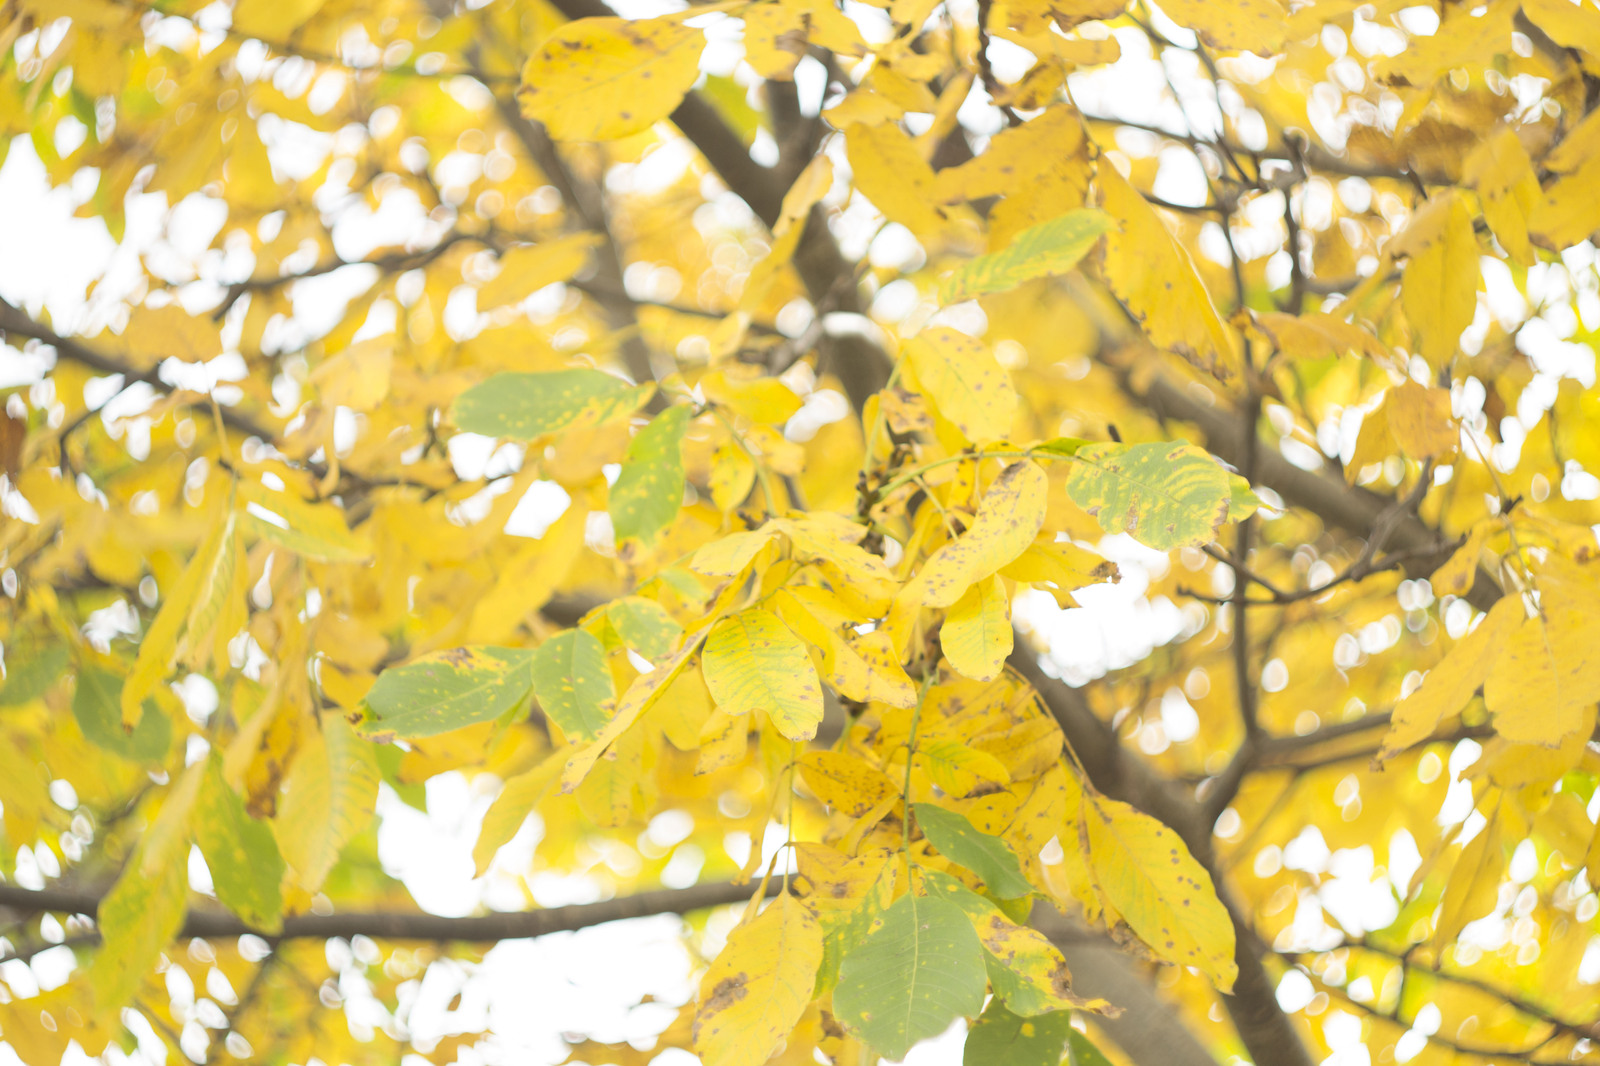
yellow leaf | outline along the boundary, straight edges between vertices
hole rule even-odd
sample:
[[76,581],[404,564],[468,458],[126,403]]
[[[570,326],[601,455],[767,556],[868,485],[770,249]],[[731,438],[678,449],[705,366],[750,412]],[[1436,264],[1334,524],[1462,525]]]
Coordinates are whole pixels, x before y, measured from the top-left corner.
[[1513,18],[1518,8],[1517,0],[1493,0],[1481,14],[1473,15],[1473,9],[1453,8],[1432,36],[1412,37],[1398,54],[1378,61],[1373,68],[1374,76],[1382,82],[1426,88],[1453,69],[1471,65],[1484,65],[1492,56],[1509,53]]
[[1489,812],[1487,824],[1465,845],[1446,884],[1433,937],[1429,943],[1436,958],[1453,942],[1467,922],[1489,915],[1497,905],[1500,882],[1507,866],[1503,820],[1505,805],[1497,799],[1495,808]]
[[769,601],[773,609],[793,631],[817,653],[820,659],[823,679],[841,695],[863,702],[879,701],[897,707],[912,707],[916,699],[916,690],[903,668],[887,634],[881,630],[848,639],[839,628],[847,622],[837,599],[823,590],[801,586],[776,591]]
[[634,21],[618,18],[584,18],[567,24],[548,37],[524,67],[518,96],[524,116],[542,122],[556,140],[613,140],[643,131],[672,113],[699,76],[699,57],[704,47],[704,34],[667,17]]
[[648,672],[637,677],[620,700],[614,715],[593,742],[569,755],[561,775],[562,792],[569,794],[576,790],[600,757],[617,739],[637,722],[640,716],[660,698],[699,649],[706,636],[706,630],[701,630],[687,637],[676,652]]
[[1595,61],[1600,60],[1600,11],[1590,2],[1575,3],[1570,0],[1522,0],[1521,7],[1524,14],[1560,46],[1578,51],[1586,69],[1593,73]]
[[732,375],[731,371],[715,370],[702,377],[699,384],[707,397],[728,407],[754,422],[765,423],[782,423],[801,408],[803,401],[779,379],[767,376],[742,380]]
[[1410,457],[1419,459],[1453,455],[1459,447],[1459,429],[1451,414],[1451,395],[1448,389],[1430,388],[1409,381],[1390,391],[1385,403],[1388,426],[1396,444]]
[[1557,180],[1549,185],[1534,208],[1529,220],[1529,231],[1535,242],[1548,249],[1559,251],[1586,239],[1600,227],[1600,197],[1594,196],[1594,190],[1600,186],[1600,152],[1587,158],[1575,173]]
[[[1496,238],[1512,260],[1523,265],[1532,265],[1534,254],[1528,238],[1529,220],[1541,196],[1540,184],[1527,153],[1515,131],[1508,128],[1480,143],[1468,156],[1463,166],[1463,180],[1477,191],[1485,220]],[[1565,0],[1545,0],[1560,7],[1573,7]]]
[[1287,29],[1287,12],[1274,0],[1231,0],[1225,3],[1217,3],[1212,0],[1167,0],[1161,7],[1174,21],[1195,31],[1209,47],[1226,51],[1251,51],[1267,57],[1283,47]]
[[1070,594],[1072,590],[1103,582],[1120,582],[1120,572],[1116,564],[1070,542],[1054,540],[1054,533],[1044,533],[1018,557],[1000,569],[1000,574],[1015,581],[1047,587],[1062,608],[1077,607],[1077,603]]
[[967,532],[941,547],[900,595],[905,602],[946,608],[961,598],[972,584],[1000,570],[1028,549],[1044,523],[1049,479],[1032,460],[1023,460],[1007,467],[988,489]]
[[546,755],[542,761],[532,768],[507,780],[485,815],[473,853],[476,876],[484,876],[500,847],[514,838],[527,817],[555,784],[568,752],[557,750]]
[[1454,552],[1446,563],[1429,575],[1430,584],[1436,596],[1450,595],[1462,596],[1473,586],[1480,558],[1489,537],[1500,529],[1499,522],[1483,521],[1474,527],[1462,545]]
[[982,442],[1007,437],[1019,402],[1008,373],[982,342],[945,326],[923,331],[906,343],[902,352],[916,377],[921,392],[971,441]]
[[287,38],[319,12],[328,0],[240,0],[233,13],[232,28],[242,34],[256,36],[269,41],[280,41]]
[[478,291],[478,307],[480,311],[488,311],[504,305],[518,303],[550,284],[567,281],[584,268],[592,250],[604,240],[593,232],[580,232],[532,245],[516,246],[503,253],[499,258],[500,273]]
[[795,1026],[812,998],[813,985],[823,956],[823,933],[815,916],[807,906],[785,891],[760,913],[731,932],[722,951],[712,963],[702,981],[693,1033],[694,1046],[706,1066],[745,1066],[766,1061]]
[[1081,119],[1074,108],[1059,103],[1022,125],[1003,130],[993,137],[985,151],[958,166],[939,171],[936,180],[936,194],[941,202],[981,199],[990,196],[1015,194],[1023,177],[1038,181],[1041,167],[1067,179],[1081,191],[1088,187],[1089,171],[1080,153],[1085,141]]
[[309,375],[309,379],[318,389],[323,403],[329,407],[340,406],[363,412],[377,408],[389,394],[394,342],[392,337],[376,337],[350,345],[340,353],[322,363]]
[[1161,959],[1180,966],[1196,966],[1220,991],[1231,992],[1236,974],[1234,925],[1207,872],[1173,830],[1123,802],[1090,794],[1084,806],[1091,865],[1106,896],[1138,936]]
[[575,501],[539,538],[529,540],[498,568],[494,584],[481,595],[472,607],[466,642],[474,644],[498,644],[510,639],[519,624],[545,605],[556,590],[567,578],[583,551],[588,508]]
[[1010,606],[1002,578],[996,576],[976,582],[949,610],[940,631],[940,645],[947,661],[960,673],[975,680],[987,681],[999,676],[1013,647],[1013,636],[1010,618]]
[[191,315],[175,302],[156,308],[140,305],[132,309],[124,331],[108,345],[125,352],[141,364],[151,365],[165,358],[173,358],[192,363],[205,362],[221,354],[223,347],[219,328],[208,314]]
[[1118,220],[1122,228],[1107,233],[1104,262],[1106,281],[1156,346],[1173,352],[1223,382],[1233,381],[1243,367],[1234,340],[1222,322],[1185,246],[1176,240],[1156,212],[1109,161],[1102,159],[1097,171],[1104,210]]
[[728,440],[719,445],[712,458],[712,466],[708,481],[713,503],[720,510],[726,512],[736,509],[747,499],[753,487],[757,473],[755,461],[736,441]]
[[708,639],[702,666],[706,684],[719,709],[733,716],[764,710],[780,733],[792,740],[810,740],[822,716],[822,699],[818,676],[804,645],[784,623],[768,609],[753,608],[717,623]]
[[1542,613],[1525,619],[1504,639],[1483,683],[1485,703],[1493,714],[1496,733],[1514,742],[1555,747],[1583,723],[1582,710],[1600,698],[1600,622],[1591,603],[1586,608],[1546,603]]
[[124,728],[133,729],[141,719],[143,702],[171,672],[186,647],[195,645],[196,625],[205,625],[208,618],[214,623],[221,610],[221,600],[232,587],[237,530],[236,513],[230,505],[222,513],[165,600],[139,646],[138,658],[120,694]]
[[288,775],[278,814],[273,824],[281,853],[291,869],[294,882],[307,893],[318,892],[346,845],[362,831],[374,813],[380,776],[372,745],[358,739],[347,722],[337,714],[325,714],[320,719],[321,729],[312,729],[304,741]]
[[808,47],[807,21],[803,10],[791,3],[775,2],[750,5],[743,13],[745,58],[764,79],[791,81],[794,69],[805,55]]
[[900,797],[900,789],[880,770],[857,756],[843,752],[814,751],[803,754],[798,763],[801,777],[814,794],[824,803],[853,817],[859,817],[884,800]]
[[1431,736],[1441,720],[1460,711],[1489,674],[1490,668],[1511,633],[1523,620],[1525,614],[1519,596],[1508,596],[1499,601],[1473,631],[1462,637],[1427,675],[1422,684],[1399,702],[1394,711],[1390,728],[1374,761],[1379,764]]
[[1353,352],[1371,358],[1382,358],[1388,354],[1387,348],[1365,328],[1345,321],[1335,314],[1313,312],[1297,315],[1278,312],[1265,312],[1253,314],[1252,324],[1269,339],[1279,353],[1289,359],[1321,359]]
[[698,572],[709,575],[730,577],[741,573],[764,547],[776,537],[776,529],[768,525],[757,530],[736,532],[701,546],[695,553],[689,565]]
[[1480,271],[1478,242],[1472,226],[1472,216],[1461,194],[1453,190],[1431,199],[1415,213],[1403,232],[1395,238],[1395,252],[1410,257],[1402,273],[1401,300],[1408,321],[1420,336],[1419,352],[1435,369],[1445,367],[1457,352],[1460,335],[1473,322]]
[[856,123],[846,129],[847,155],[857,190],[891,221],[901,223],[923,242],[936,241],[949,227],[956,212],[938,205],[937,182],[934,172],[909,135],[892,121],[879,124]]

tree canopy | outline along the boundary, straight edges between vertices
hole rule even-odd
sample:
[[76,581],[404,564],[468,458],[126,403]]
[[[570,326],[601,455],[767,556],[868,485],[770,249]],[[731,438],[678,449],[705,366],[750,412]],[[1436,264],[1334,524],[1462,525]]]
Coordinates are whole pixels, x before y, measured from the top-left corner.
[[[1592,0],[1290,0],[628,0],[6,0],[0,11],[0,153],[25,154],[116,247],[70,307],[0,291],[0,834],[0,1041],[28,1066],[70,1061],[513,1062],[485,1013],[452,1002],[428,1035],[411,1027],[420,980],[473,973],[493,944],[651,915],[680,915],[685,990],[633,1044],[572,1030],[554,1063],[862,1064],[901,1057],[964,1019],[966,1066],[1600,1062],[1600,747],[1600,403],[1593,344],[1600,322],[1600,7]],[[515,890],[461,917],[428,912],[379,854],[376,811],[421,807],[442,779],[472,791],[475,874]],[[57,249],[9,244],[0,255],[47,269]],[[588,901],[561,906],[538,878],[582,885]]]

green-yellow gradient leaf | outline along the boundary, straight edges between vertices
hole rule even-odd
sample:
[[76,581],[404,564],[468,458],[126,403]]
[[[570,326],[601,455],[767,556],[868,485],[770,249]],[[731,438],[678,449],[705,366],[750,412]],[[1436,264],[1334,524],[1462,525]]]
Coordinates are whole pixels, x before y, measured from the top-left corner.
[[171,743],[171,722],[153,699],[145,701],[139,724],[130,732],[123,729],[121,709],[122,678],[91,663],[84,663],[78,670],[72,710],[84,737],[98,747],[135,762],[158,763],[164,760]]
[[1031,1018],[1013,1014],[998,997],[992,999],[967,1035],[961,1066],[1059,1066],[1071,1026],[1071,1014],[1067,1011],[1058,1011]]
[[765,1062],[795,1027],[810,1001],[823,950],[823,929],[808,906],[785,891],[751,920],[734,929],[702,981],[693,1030],[694,1046],[705,1066],[740,1066]]
[[360,562],[372,557],[371,544],[348,528],[343,511],[334,505],[308,502],[290,493],[271,491],[258,482],[241,481],[238,487],[236,502],[245,512],[248,526],[258,535],[306,558],[329,562]]
[[1033,888],[1023,875],[1018,859],[1009,846],[1000,838],[980,831],[962,814],[926,803],[914,805],[916,822],[928,840],[941,854],[976,874],[992,894],[1001,899],[1017,898],[1031,893]]
[[1203,450],[1181,441],[1132,444],[1095,444],[1077,451],[1066,483],[1071,499],[1095,518],[1107,533],[1128,533],[1147,546],[1163,551],[1204,545],[1214,539],[1217,528],[1227,519],[1234,491],[1227,471]]
[[615,693],[604,647],[598,638],[585,630],[573,628],[559,633],[547,640],[533,653],[532,668],[534,691],[540,706],[570,740],[592,741],[611,718],[615,704]]
[[[40,648],[18,649],[8,645],[6,657],[6,677],[0,688],[0,707],[14,707],[26,704],[45,695],[67,672],[70,656],[66,646],[59,644],[53,644]],[[116,711],[120,719],[120,705]]]
[[281,929],[282,915],[281,883],[285,867],[270,825],[250,817],[241,798],[224,780],[222,760],[214,754],[208,761],[200,798],[193,820],[194,836],[209,868],[217,898],[251,928],[269,935]]
[[280,852],[290,868],[295,882],[305,892],[318,891],[346,845],[366,826],[373,814],[377,798],[380,773],[372,745],[362,741],[338,714],[321,715],[320,726],[303,743],[290,771],[274,826]]
[[619,543],[628,540],[650,541],[675,518],[683,499],[685,479],[680,445],[693,412],[686,406],[675,406],[658,415],[630,441],[617,480],[611,487],[608,505],[615,539]]
[[382,673],[364,699],[368,713],[357,726],[363,737],[374,740],[423,737],[439,734],[481,721],[493,720],[523,704],[532,690],[534,650],[472,646],[434,653]]
[[572,427],[580,422],[598,421],[633,409],[643,399],[639,391],[615,376],[595,369],[576,368],[542,372],[509,372],[497,374],[460,394],[453,403],[452,420],[462,430],[492,437],[530,440]]
[[975,680],[988,681],[999,676],[1012,649],[1014,640],[1010,617],[1010,603],[1001,577],[993,576],[976,582],[948,611],[940,631],[940,645],[947,661],[962,675]]
[[971,259],[958,268],[941,286],[939,297],[941,303],[950,304],[988,293],[1006,291],[1034,278],[1068,273],[1113,225],[1108,215],[1094,209],[1080,209],[1031,227],[1017,234],[1005,249]]
[[157,814],[114,885],[101,902],[96,916],[103,942],[95,956],[89,976],[98,1010],[111,1014],[131,1004],[145,978],[181,927],[186,909],[190,824],[205,767],[197,763],[186,771],[168,791]]
[[606,608],[606,614],[617,633],[630,649],[647,660],[653,661],[669,653],[682,634],[682,628],[659,603],[641,596],[629,596],[614,601]]
[[945,1031],[956,1018],[979,1014],[987,987],[983,948],[971,923],[959,907],[945,900],[908,893],[892,904],[884,914],[882,923],[844,957],[833,999],[835,1014],[856,1036],[888,1058],[901,1060],[914,1044]]
[[1208,874],[1173,830],[1127,804],[1100,796],[1087,796],[1084,806],[1090,864],[1101,891],[1139,937],[1159,957],[1178,966],[1196,966],[1220,991],[1231,991],[1237,973],[1234,925]]
[[814,736],[823,711],[820,680],[804,645],[774,613],[757,607],[717,623],[707,642],[702,666],[706,684],[719,709],[732,716],[764,710],[782,735],[793,740],[808,740]]

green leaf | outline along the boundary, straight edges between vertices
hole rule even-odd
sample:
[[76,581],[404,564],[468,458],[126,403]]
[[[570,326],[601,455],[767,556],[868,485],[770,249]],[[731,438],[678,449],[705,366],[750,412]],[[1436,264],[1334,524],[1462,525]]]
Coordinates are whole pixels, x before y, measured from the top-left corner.
[[1071,437],[1058,437],[1033,446],[1033,451],[1044,452],[1049,454],[1069,457],[1075,455],[1080,449],[1094,442],[1081,438]]
[[1013,1013],[997,998],[992,999],[968,1034],[963,1053],[963,1066],[1059,1066],[1066,1041],[1072,1032],[1070,1011],[1057,1011],[1026,1019]]
[[1067,480],[1067,491],[1072,500],[1097,519],[1102,529],[1109,533],[1127,532],[1147,546],[1163,551],[1209,543],[1228,514],[1233,491],[1228,471],[1201,449],[1180,441],[1133,444],[1095,444],[1079,449]]
[[86,739],[96,746],[132,761],[154,763],[163,761],[169,750],[171,738],[171,722],[152,699],[144,700],[143,713],[137,726],[130,732],[123,730],[121,707],[122,677],[85,662],[79,669],[72,707],[74,716]]
[[217,898],[251,928],[270,935],[281,930],[283,905],[280,888],[285,866],[269,824],[250,818],[242,800],[225,781],[221,759],[213,753],[201,789],[201,799],[193,821],[194,835],[209,868]]
[[940,303],[947,305],[988,293],[1005,291],[1038,277],[1069,272],[1114,224],[1110,216],[1094,209],[1079,209],[1031,227],[1017,234],[1005,249],[968,260],[945,281],[939,293]]
[[918,1042],[941,1033],[958,1017],[974,1015],[981,1010],[987,985],[983,949],[970,921],[958,907],[945,900],[906,894],[889,907],[880,926],[844,958],[833,1001],[835,1014],[858,1036],[887,1057],[898,1061]]
[[606,613],[614,629],[628,647],[642,657],[652,661],[670,652],[682,634],[682,628],[659,603],[639,596],[629,596],[614,601],[607,608]]
[[978,876],[993,895],[1004,900],[1029,895],[1034,889],[1023,875],[1017,857],[1002,839],[976,829],[964,815],[922,802],[913,806],[916,821],[929,841],[941,854],[965,867]]
[[581,421],[601,421],[637,407],[646,390],[630,387],[625,381],[597,369],[577,368],[534,373],[510,372],[497,374],[457,396],[452,411],[452,421],[462,430],[487,436],[530,440],[569,428]]
[[616,542],[632,539],[649,542],[675,518],[683,499],[684,473],[680,445],[692,413],[688,406],[675,406],[662,412],[630,441],[618,478],[611,488],[608,506]]
[[1072,1066],[1112,1066],[1111,1061],[1084,1035],[1074,1030],[1069,1030],[1067,1038],[1068,1062]]
[[615,693],[604,647],[598,638],[583,629],[568,629],[546,640],[534,653],[532,663],[533,688],[540,706],[570,740],[592,741],[614,714]]
[[65,673],[68,663],[68,650],[63,646],[58,644],[35,650],[25,651],[7,644],[5,683],[0,688],[0,707],[21,706],[43,696]]
[[403,666],[383,671],[366,697],[367,716],[356,727],[364,738],[380,741],[436,735],[474,723],[497,718],[525,703],[533,686],[533,650],[483,646],[456,649],[430,654]]

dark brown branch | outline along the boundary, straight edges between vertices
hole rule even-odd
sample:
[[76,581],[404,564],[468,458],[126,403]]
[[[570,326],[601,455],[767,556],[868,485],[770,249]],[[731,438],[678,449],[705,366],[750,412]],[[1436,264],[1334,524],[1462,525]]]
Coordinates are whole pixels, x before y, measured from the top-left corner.
[[[287,917],[278,934],[257,933],[231,914],[212,910],[190,910],[179,934],[183,938],[224,938],[254,933],[270,941],[364,935],[378,939],[434,941],[489,942],[578,930],[607,922],[671,913],[682,913],[746,901],[755,894],[755,887],[718,881],[682,889],[651,890],[596,903],[537,910],[452,918],[417,912],[354,912]],[[100,894],[69,889],[32,890],[0,884],[0,907],[27,914],[49,912],[95,916],[101,898]],[[776,878],[768,884],[768,894],[775,894],[782,885]]]

